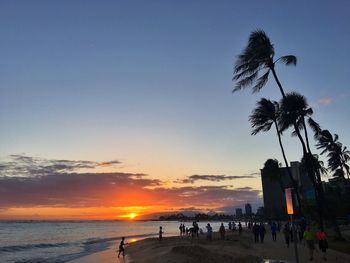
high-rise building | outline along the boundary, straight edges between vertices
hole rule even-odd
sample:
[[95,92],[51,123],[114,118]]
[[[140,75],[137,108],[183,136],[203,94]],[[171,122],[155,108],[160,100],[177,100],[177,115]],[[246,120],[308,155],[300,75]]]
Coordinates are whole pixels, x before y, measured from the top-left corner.
[[[263,169],[261,171],[262,187],[263,191],[264,207],[264,217],[271,219],[282,219],[287,217],[286,203],[285,198],[284,192],[281,186],[282,184],[284,189],[288,188],[292,188],[292,184],[286,167],[280,167],[281,180],[276,180],[276,178]],[[302,170],[300,162],[290,162],[290,168],[293,178],[298,184],[299,190],[305,198],[308,198],[313,189],[312,184],[306,173]],[[296,204],[296,201],[293,203]]]
[[240,208],[236,208],[236,217],[242,217],[243,215],[242,209]]
[[248,203],[246,204],[245,205],[245,215],[249,216],[252,215],[252,208],[250,204]]

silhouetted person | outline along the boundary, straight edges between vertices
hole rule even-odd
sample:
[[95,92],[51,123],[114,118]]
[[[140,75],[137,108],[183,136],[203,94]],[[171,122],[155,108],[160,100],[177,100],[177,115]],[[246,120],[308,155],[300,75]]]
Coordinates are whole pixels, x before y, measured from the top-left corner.
[[180,232],[180,236],[184,235],[183,234],[183,227],[182,222],[179,227]]
[[287,245],[287,247],[289,247],[290,241],[290,232],[288,224],[285,224],[284,228],[283,229],[283,233],[285,240],[285,241]]
[[239,235],[241,235],[243,229],[240,221],[238,224]]
[[183,235],[186,235],[186,229],[184,223],[182,226],[182,231]]
[[219,229],[219,234],[220,232],[221,239],[225,239],[225,228],[223,224],[224,223],[222,223]]
[[232,230],[232,227],[231,220],[228,224],[229,230]]
[[252,231],[254,235],[254,241],[255,243],[259,243],[259,227],[255,222],[252,228]]
[[118,258],[119,258],[121,253],[124,258],[125,256],[125,250],[124,245],[128,244],[123,242],[126,240],[125,239],[125,237],[122,237],[122,239],[119,246],[118,254]]
[[262,243],[264,242],[264,238],[266,231],[265,227],[264,227],[263,223],[260,223],[259,227],[259,231],[260,241]]
[[164,232],[163,233],[162,226],[160,226],[159,231],[159,241],[163,240],[162,239],[162,236]]
[[277,226],[275,222],[273,222],[271,226],[271,232],[273,241],[276,241],[277,237]]
[[208,223],[206,227],[207,229],[207,238],[208,240],[212,240],[212,228],[210,224]]

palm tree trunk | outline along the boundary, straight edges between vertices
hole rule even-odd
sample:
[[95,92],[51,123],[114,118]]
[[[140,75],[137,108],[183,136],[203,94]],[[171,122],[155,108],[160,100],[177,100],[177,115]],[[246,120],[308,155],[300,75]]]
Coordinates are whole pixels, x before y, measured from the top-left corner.
[[279,88],[283,98],[285,98],[286,97],[284,91],[280,82],[277,76],[274,66],[270,68],[273,74],[275,80]]
[[284,160],[288,175],[292,183],[294,190],[296,194],[297,200],[299,207],[299,211],[301,215],[302,213],[302,211],[301,206],[302,208],[301,198],[299,192],[298,184],[297,183],[293,177],[287,160],[284,148],[282,142],[280,131],[279,131],[277,122],[275,120],[274,122],[275,126],[278,137],[279,143],[282,153],[283,158]]

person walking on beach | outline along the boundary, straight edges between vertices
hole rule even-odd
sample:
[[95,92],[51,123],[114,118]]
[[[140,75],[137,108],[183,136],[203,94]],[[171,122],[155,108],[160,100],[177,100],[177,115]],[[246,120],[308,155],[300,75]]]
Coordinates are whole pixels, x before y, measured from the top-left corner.
[[182,231],[183,235],[186,235],[187,233],[185,226],[185,224],[182,224]]
[[323,253],[323,260],[327,261],[326,255],[326,251],[328,247],[327,237],[325,232],[324,232],[321,227],[317,232],[316,235],[317,241],[318,239],[319,248]]
[[162,236],[164,232],[163,233],[162,226],[160,226],[159,231],[159,241],[163,240],[162,239]]
[[312,231],[310,226],[309,225],[304,233],[304,238],[306,241],[307,247],[309,251],[309,256],[310,256],[309,260],[312,261],[313,259],[313,255],[315,248],[314,243],[315,239],[315,235],[313,231]]
[[285,240],[285,241],[287,245],[287,247],[289,247],[290,241],[290,233],[289,229],[288,224],[285,224],[284,228],[283,229],[283,233]]
[[253,228],[252,226],[252,231],[254,235],[254,241],[255,243],[259,243],[259,227],[255,222]]
[[224,223],[222,223],[219,229],[219,234],[220,232],[221,239],[225,239],[225,228],[223,224]]
[[206,227],[207,229],[207,238],[208,240],[212,240],[212,228],[210,224],[208,223]]
[[277,225],[274,221],[271,226],[271,232],[273,241],[276,241],[277,237]]
[[260,241],[262,243],[264,242],[264,238],[266,231],[266,230],[263,223],[260,223],[259,227],[259,231]]
[[239,235],[241,235],[243,229],[242,226],[241,222],[239,222],[238,227],[239,231]]
[[179,227],[180,232],[180,236],[184,235],[183,234],[183,224],[181,223]]
[[231,220],[228,224],[229,231],[230,230],[232,230],[232,227]]
[[122,237],[122,239],[119,246],[118,254],[118,258],[119,258],[121,253],[124,258],[125,256],[125,250],[124,245],[128,244],[123,242],[125,242],[125,237]]

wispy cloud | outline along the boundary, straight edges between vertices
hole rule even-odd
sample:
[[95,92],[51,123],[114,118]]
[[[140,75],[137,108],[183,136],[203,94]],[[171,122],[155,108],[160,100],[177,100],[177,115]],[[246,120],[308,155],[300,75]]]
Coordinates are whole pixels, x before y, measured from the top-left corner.
[[325,106],[329,105],[333,103],[333,99],[331,97],[325,96],[327,97],[323,97],[318,100],[318,104],[324,106]]
[[190,183],[192,184],[199,180],[208,181],[218,182],[222,181],[231,180],[242,179],[249,178],[253,178],[253,176],[251,175],[236,176],[220,175],[193,175],[189,176],[184,179],[179,179],[173,182],[180,183]]
[[104,167],[108,167],[116,165],[121,163],[120,161],[116,160],[104,162],[99,162],[79,160],[46,159],[18,154],[8,156],[11,160],[7,161],[0,162],[0,176],[23,176],[27,177],[36,176],[48,175],[58,173],[76,172],[83,169],[93,169],[100,166]]

